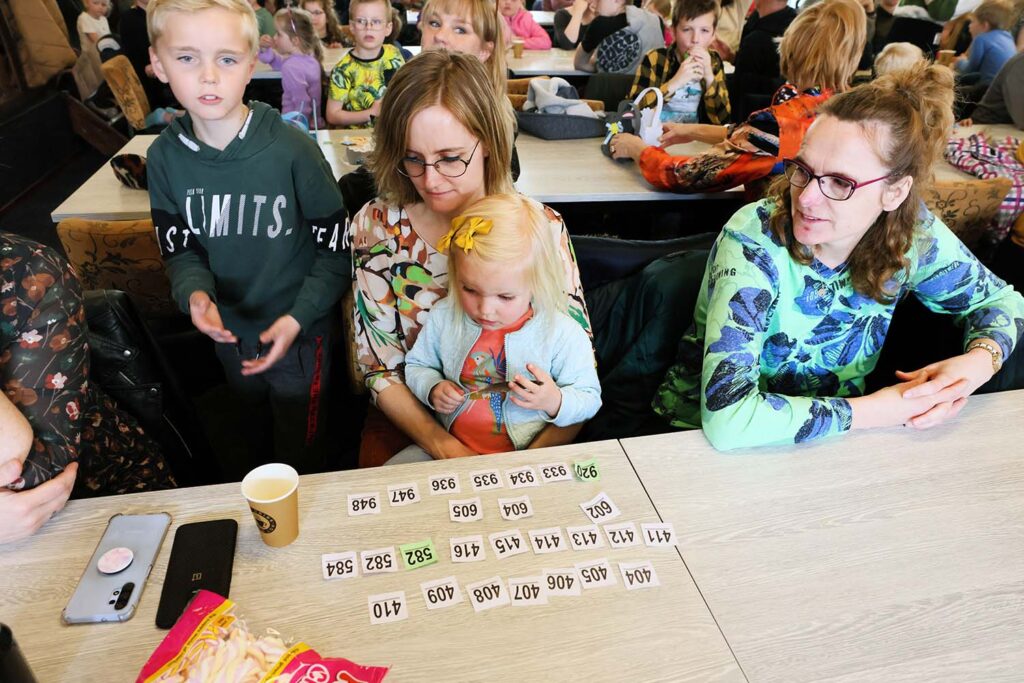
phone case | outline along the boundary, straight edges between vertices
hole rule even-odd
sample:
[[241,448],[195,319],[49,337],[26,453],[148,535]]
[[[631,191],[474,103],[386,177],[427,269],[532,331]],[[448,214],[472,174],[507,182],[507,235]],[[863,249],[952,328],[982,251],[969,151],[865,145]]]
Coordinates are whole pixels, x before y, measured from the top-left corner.
[[234,519],[223,519],[182,525],[176,531],[156,617],[157,628],[168,629],[172,627],[196,592],[201,589],[209,590],[227,598],[230,588],[238,525]]
[[[134,615],[146,582],[171,521],[168,512],[142,515],[116,514],[110,518],[106,529],[86,567],[75,591],[61,615],[66,624],[125,621]],[[124,570],[108,575],[99,571],[98,562],[107,551],[120,547],[128,547],[134,554],[132,561]]]

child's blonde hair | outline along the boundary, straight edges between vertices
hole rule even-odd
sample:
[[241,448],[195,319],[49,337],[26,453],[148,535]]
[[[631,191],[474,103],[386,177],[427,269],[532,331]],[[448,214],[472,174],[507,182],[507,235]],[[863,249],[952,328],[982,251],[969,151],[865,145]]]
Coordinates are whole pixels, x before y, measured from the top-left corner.
[[151,45],[155,48],[164,31],[169,15],[176,13],[193,13],[209,9],[220,8],[237,14],[243,18],[242,27],[243,36],[250,48],[250,54],[254,56],[258,52],[259,38],[259,31],[255,13],[247,0],[151,0],[147,7],[147,27]]
[[304,54],[315,56],[318,62],[323,61],[323,49],[322,44],[316,33],[311,15],[305,10],[295,7],[287,7],[277,11],[275,15],[275,24],[278,31],[283,33],[298,43],[299,50]]
[[920,62],[925,61],[925,57],[923,51],[915,45],[905,42],[889,43],[875,58],[874,67],[876,76],[881,76],[909,68]]
[[461,310],[458,294],[460,285],[459,260],[467,259],[498,268],[521,267],[525,269],[526,279],[532,294],[532,305],[537,316],[548,316],[567,311],[564,270],[555,236],[542,206],[524,196],[516,194],[495,194],[476,201],[452,222],[453,228],[445,239],[448,243],[449,261],[449,296],[455,309]]

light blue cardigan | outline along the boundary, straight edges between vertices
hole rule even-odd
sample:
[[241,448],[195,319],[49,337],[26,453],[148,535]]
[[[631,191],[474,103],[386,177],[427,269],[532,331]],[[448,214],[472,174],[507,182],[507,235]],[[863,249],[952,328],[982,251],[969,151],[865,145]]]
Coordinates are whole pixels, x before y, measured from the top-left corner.
[[[508,435],[517,450],[525,449],[548,422],[563,427],[583,422],[593,417],[601,406],[600,389],[591,342],[581,326],[568,315],[559,313],[554,318],[535,315],[518,330],[505,336],[505,345],[508,379],[518,374],[531,378],[525,364],[529,363],[544,369],[554,378],[562,393],[562,402],[558,414],[552,419],[543,411],[526,409],[512,403],[507,394],[502,404],[503,419]],[[405,383],[423,404],[431,407],[428,397],[434,386],[447,379],[457,384],[466,358],[481,334],[482,328],[454,306],[449,298],[444,298],[432,308],[414,346],[406,356]],[[435,413],[447,431],[469,403],[465,400],[457,410],[447,415]]]

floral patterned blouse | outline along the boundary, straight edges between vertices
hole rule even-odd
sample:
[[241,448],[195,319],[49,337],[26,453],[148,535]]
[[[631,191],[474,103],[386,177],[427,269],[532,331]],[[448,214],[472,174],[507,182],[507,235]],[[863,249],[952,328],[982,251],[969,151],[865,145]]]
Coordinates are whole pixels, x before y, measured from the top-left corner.
[[0,231],[0,383],[7,397],[29,421],[35,437],[33,446],[23,466],[22,478],[10,488],[32,488],[58,475],[71,461],[80,461],[73,497],[124,493],[173,487],[176,483],[157,445],[143,433],[132,417],[118,409],[111,399],[89,381],[89,349],[86,337],[85,315],[80,285],[71,266],[53,250],[31,240]]
[[[358,362],[365,375],[365,383],[374,402],[383,390],[395,384],[404,384],[405,355],[412,347],[433,305],[447,295],[448,275],[448,256],[437,251],[416,233],[404,208],[389,205],[378,198],[366,204],[353,219],[349,230],[353,259],[354,319]],[[574,253],[561,215],[547,207],[542,207],[550,222],[552,232],[558,236],[563,256],[569,304],[568,313],[592,336],[589,319]]]

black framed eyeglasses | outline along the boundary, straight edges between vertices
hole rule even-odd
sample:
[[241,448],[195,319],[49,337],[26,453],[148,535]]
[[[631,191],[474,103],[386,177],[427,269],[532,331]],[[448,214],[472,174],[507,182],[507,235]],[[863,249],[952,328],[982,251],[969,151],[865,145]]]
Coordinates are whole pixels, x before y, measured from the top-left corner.
[[838,201],[848,200],[857,189],[890,178],[892,173],[878,178],[862,182],[858,182],[844,176],[832,174],[816,175],[805,165],[794,159],[788,159],[784,161],[785,174],[792,185],[803,189],[813,180],[817,181],[819,189],[825,197]]
[[428,163],[423,160],[412,157],[403,158],[398,170],[401,174],[411,178],[423,176],[426,171],[426,167],[431,166],[441,175],[451,178],[459,177],[465,174],[480,143],[479,139],[474,146],[468,159],[463,159],[459,157],[446,157],[432,163]]

